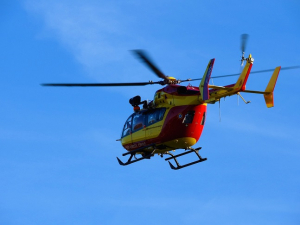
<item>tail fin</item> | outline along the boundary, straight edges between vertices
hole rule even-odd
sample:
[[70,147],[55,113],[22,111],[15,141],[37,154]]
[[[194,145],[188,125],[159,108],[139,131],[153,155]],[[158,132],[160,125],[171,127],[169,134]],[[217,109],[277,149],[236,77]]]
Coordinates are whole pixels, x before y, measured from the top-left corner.
[[280,65],[279,67],[275,68],[275,69],[271,78],[264,92],[260,91],[248,90],[244,90],[242,91],[248,93],[263,94],[265,99],[266,105],[269,109],[270,108],[274,106],[274,100],[273,93],[276,83],[281,67]]
[[264,94],[265,101],[268,108],[273,107],[274,105],[274,100],[273,93],[276,83],[281,67],[280,65],[279,67],[275,68],[275,69],[271,78],[265,90],[266,94]]
[[209,91],[208,86],[212,71],[215,59],[211,59],[208,64],[205,72],[201,81],[200,86],[199,84],[199,89],[201,94],[200,98],[204,101],[209,99]]
[[233,88],[234,88],[235,91],[244,91],[246,87],[246,83],[252,67],[254,59],[252,58],[251,53],[247,59],[246,58],[247,62],[245,66],[236,83]]

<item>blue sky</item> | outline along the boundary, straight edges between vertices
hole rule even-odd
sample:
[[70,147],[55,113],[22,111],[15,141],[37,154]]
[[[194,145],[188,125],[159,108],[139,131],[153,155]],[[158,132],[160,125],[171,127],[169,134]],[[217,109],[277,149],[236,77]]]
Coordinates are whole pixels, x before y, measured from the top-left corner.
[[[246,51],[254,56],[253,71],[284,66],[300,65],[300,30],[299,1],[257,1],[245,2],[230,0],[225,2],[215,1],[147,1],[85,1],[55,0],[51,1],[13,0],[0,3],[1,29],[0,124],[0,220],[1,224],[198,224],[300,224],[300,181],[299,177],[300,143],[298,86],[300,82],[300,70],[281,71],[275,91],[275,108],[267,109],[261,95],[243,94],[252,103],[246,105],[234,96],[221,101],[221,123],[219,119],[219,105],[209,105],[204,131],[196,147],[202,146],[201,155],[209,159],[205,162],[177,171],[172,171],[166,162],[158,157],[125,167],[119,166],[115,157],[125,152],[120,143],[114,140],[119,139],[123,123],[133,111],[127,100],[138,94],[144,99],[151,99],[159,86],[127,88],[63,88],[41,87],[39,83],[54,82],[134,82],[156,80],[155,76],[127,50],[146,49],[165,74],[181,79],[201,77],[210,58],[216,58],[213,76],[240,72],[240,35],[246,33],[250,34]],[[247,89],[264,90],[272,73],[250,75]],[[237,78],[213,79],[215,85],[233,84]],[[191,84],[198,86],[197,81]]]

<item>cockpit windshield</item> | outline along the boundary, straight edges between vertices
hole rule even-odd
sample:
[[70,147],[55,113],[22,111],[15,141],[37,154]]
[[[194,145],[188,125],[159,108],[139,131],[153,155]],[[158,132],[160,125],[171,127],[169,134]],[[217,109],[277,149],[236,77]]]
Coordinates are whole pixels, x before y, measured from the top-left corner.
[[147,124],[148,126],[153,124],[157,122],[162,120],[165,112],[165,108],[158,108],[160,109],[156,109],[148,112],[147,115]]
[[164,116],[166,109],[167,108],[157,108],[159,109],[154,109],[143,111],[142,111],[135,113],[129,117],[125,123],[122,134],[122,137],[124,137],[128,135],[141,129],[151,125],[162,120]]
[[125,123],[122,134],[122,137],[129,135],[131,132],[132,117],[133,116],[130,116]]
[[133,116],[132,131],[133,132],[137,131],[138,130],[139,130],[145,126],[145,114],[143,113],[139,113],[141,112],[137,113]]

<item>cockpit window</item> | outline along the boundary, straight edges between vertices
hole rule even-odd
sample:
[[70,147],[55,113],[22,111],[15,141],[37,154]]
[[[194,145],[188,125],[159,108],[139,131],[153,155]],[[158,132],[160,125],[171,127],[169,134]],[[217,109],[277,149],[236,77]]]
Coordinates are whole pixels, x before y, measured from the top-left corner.
[[138,113],[134,115],[133,119],[132,128],[132,132],[134,132],[138,130],[143,128],[145,124],[145,115],[142,113]]
[[160,109],[156,109],[151,111],[147,113],[147,124],[148,126],[153,124],[157,122],[162,120],[164,116],[165,110],[167,109],[163,108],[158,108]]
[[157,122],[157,112],[155,111],[152,112],[147,115],[148,123],[148,125],[150,125],[156,122]]
[[129,135],[131,131],[132,117],[133,116],[130,116],[125,123],[122,134],[122,137]]
[[167,108],[160,108],[159,113],[159,120],[158,118],[159,121],[163,119],[166,109]]
[[145,127],[153,124],[162,120],[164,116],[166,109],[167,108],[159,108],[157,109],[138,112],[129,117],[125,123],[122,133],[122,137],[124,137]]

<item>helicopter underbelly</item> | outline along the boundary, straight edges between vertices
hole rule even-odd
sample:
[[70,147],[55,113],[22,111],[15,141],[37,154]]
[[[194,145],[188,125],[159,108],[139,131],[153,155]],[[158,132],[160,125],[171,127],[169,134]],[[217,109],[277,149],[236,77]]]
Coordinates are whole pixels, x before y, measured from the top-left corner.
[[[200,137],[204,126],[206,109],[206,104],[201,105],[195,105],[175,106],[169,109],[163,121],[152,125],[132,134],[131,136],[131,140],[128,138],[122,141],[123,147],[129,151],[153,144],[157,147],[163,151],[175,149],[184,148],[190,147],[196,144]],[[187,118],[189,115],[193,115],[193,117],[189,122]]]
[[195,138],[191,137],[184,137],[182,138],[177,138],[163,143],[163,145],[168,146],[169,149],[182,149],[193,146],[194,145],[198,142],[197,141]]

